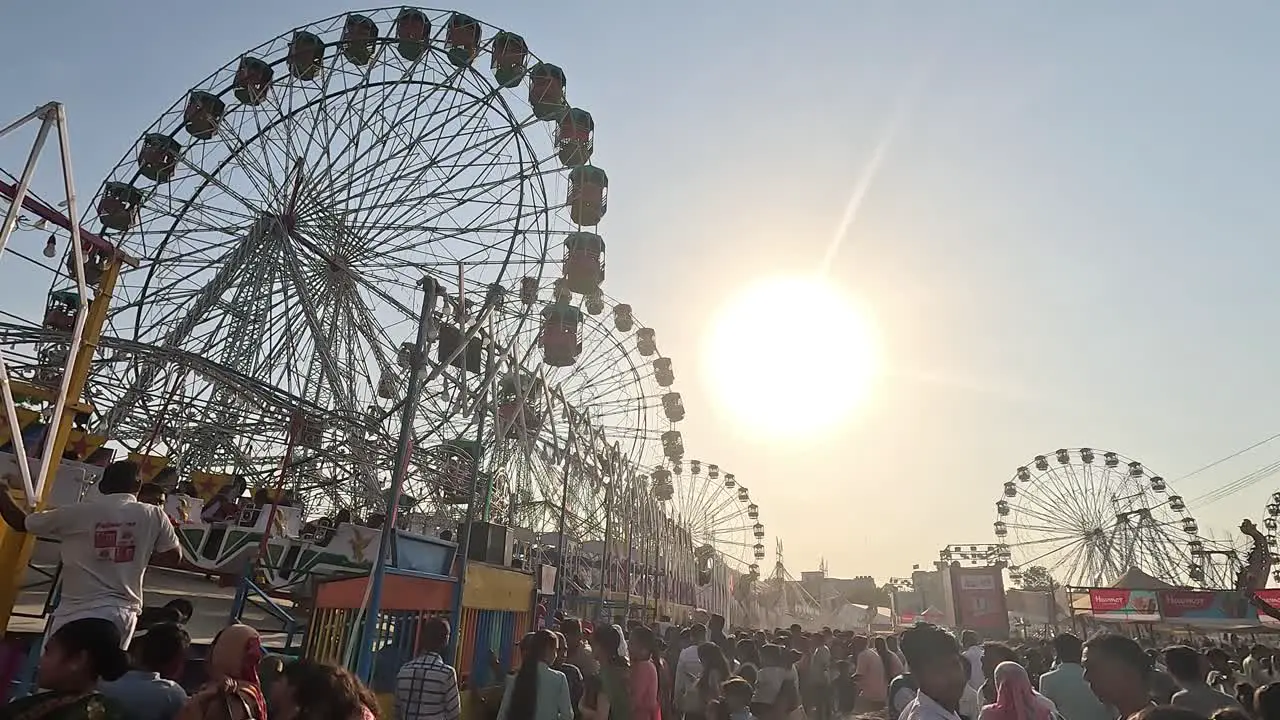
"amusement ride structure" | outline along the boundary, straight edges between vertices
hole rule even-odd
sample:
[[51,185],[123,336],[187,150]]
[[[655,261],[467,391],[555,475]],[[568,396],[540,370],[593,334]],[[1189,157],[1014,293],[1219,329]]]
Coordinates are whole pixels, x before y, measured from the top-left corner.
[[[506,564],[529,571],[559,568],[543,602],[584,612],[675,613],[698,605],[729,614],[735,588],[754,587],[766,537],[759,508],[733,475],[687,457],[679,424],[686,414],[672,362],[629,304],[604,293],[609,177],[596,162],[595,120],[569,100],[567,71],[536,56],[525,38],[458,12],[398,7],[340,15],[300,27],[249,50],[195,85],[139,135],[79,218],[68,164],[66,214],[32,191],[29,172],[0,186],[8,202],[3,238],[48,237],[41,266],[51,277],[47,301],[36,317],[8,312],[0,326],[5,376],[4,462],[33,505],[53,506],[83,499],[105,462],[128,456],[163,490],[190,569],[235,578],[274,600],[310,597],[318,577],[381,571],[390,533],[457,534],[464,572],[474,524],[509,529]],[[29,538],[5,532],[0,559],[21,569],[32,552]],[[56,103],[33,118],[58,117],[66,160],[65,123]],[[44,452],[41,472],[25,459]]]

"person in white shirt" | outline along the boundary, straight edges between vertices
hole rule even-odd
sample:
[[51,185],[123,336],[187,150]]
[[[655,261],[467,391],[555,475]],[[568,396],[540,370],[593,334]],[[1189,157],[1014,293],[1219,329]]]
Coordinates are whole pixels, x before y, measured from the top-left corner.
[[919,689],[915,699],[904,708],[899,720],[962,720],[959,712],[960,702],[968,681],[958,644],[950,633],[930,623],[918,623],[901,634],[900,647],[906,658]]
[[674,697],[678,699],[684,697],[685,692],[701,677],[702,667],[698,652],[698,647],[706,641],[707,633],[706,625],[695,623],[689,629],[689,636],[690,644],[681,650],[678,657],[674,674]]
[[963,654],[969,661],[971,669],[968,682],[975,689],[980,689],[985,681],[982,662],[984,651],[976,633],[970,630],[965,630],[961,636],[961,641],[964,648]]
[[69,621],[90,617],[106,619],[114,623],[120,631],[123,647],[128,647],[143,605],[142,590],[145,571],[152,559],[174,564],[181,560],[180,546],[174,527],[162,508],[137,501],[136,495],[140,487],[137,464],[130,461],[117,461],[106,467],[98,486],[101,496],[58,508],[28,513],[20,508],[8,492],[0,493],[0,518],[14,530],[58,540],[62,566],[61,598],[48,624],[47,632],[50,636]]

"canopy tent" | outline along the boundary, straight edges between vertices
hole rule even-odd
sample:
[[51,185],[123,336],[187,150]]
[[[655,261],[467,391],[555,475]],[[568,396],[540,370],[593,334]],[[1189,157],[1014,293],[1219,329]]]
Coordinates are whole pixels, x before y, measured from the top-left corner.
[[1131,567],[1114,583],[1110,587],[1119,589],[1142,590],[1155,590],[1172,589],[1176,586],[1153,577],[1136,567]]

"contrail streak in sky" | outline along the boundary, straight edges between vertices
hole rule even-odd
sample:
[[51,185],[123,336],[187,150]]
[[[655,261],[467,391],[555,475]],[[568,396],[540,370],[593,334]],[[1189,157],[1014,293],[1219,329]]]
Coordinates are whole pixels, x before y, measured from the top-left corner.
[[897,134],[906,121],[926,83],[931,63],[923,66],[914,79],[908,83],[899,96],[883,136],[875,148],[869,161],[856,181],[849,200],[834,234],[826,249],[819,268],[819,273],[825,276],[854,224],[863,201],[873,184],[881,166],[892,145]]

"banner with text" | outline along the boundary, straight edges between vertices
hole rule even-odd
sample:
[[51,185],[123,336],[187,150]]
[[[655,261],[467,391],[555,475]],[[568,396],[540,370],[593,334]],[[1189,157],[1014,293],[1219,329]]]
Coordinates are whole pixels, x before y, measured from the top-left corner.
[[1166,620],[1201,621],[1205,620],[1232,621],[1238,620],[1257,621],[1257,611],[1241,593],[1224,591],[1165,590],[1159,593],[1161,611]]
[[1095,588],[1089,590],[1091,609],[1095,618],[1106,621],[1133,622],[1153,622],[1161,619],[1156,592],[1147,590],[1135,590],[1112,588]]

